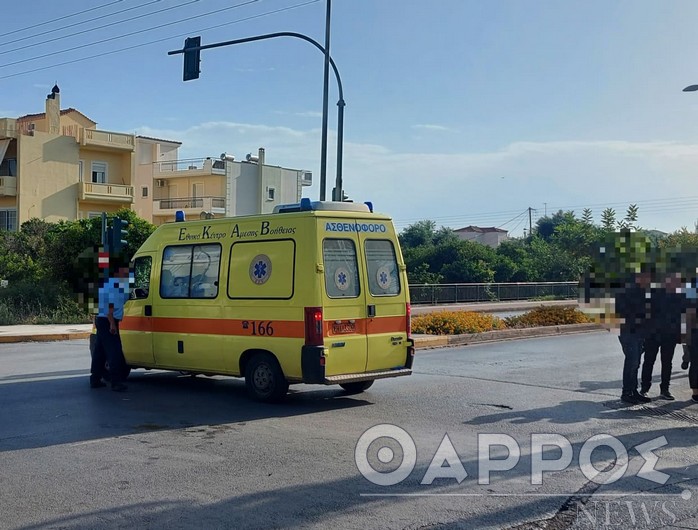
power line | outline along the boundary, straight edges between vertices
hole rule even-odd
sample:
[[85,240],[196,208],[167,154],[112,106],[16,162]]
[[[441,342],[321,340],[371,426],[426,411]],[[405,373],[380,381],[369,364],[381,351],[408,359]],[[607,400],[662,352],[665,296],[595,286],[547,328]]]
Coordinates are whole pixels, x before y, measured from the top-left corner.
[[115,0],[115,1],[105,4],[67,15],[62,16],[51,20],[39,23],[29,26],[8,32],[3,32],[3,36],[7,36],[31,29],[32,29],[63,20],[76,16],[107,7],[121,2],[124,0]]
[[114,54],[162,42],[168,41],[172,39],[190,35],[192,33],[197,33],[206,31],[259,18],[302,7],[319,2],[321,0],[309,0],[309,1],[297,4],[232,21],[196,30],[181,34],[175,35],[114,50],[104,52],[72,60],[66,61],[11,74],[0,76],[0,80],[19,76],[79,62]]
[[[199,0],[189,0],[187,2],[128,19],[111,23],[63,36],[17,48],[0,52],[1,55],[39,45],[83,34],[143,18],[182,7],[201,1]],[[110,41],[126,37],[182,22],[190,20],[189,18],[158,26],[150,27],[145,29],[90,43],[29,58],[5,64],[0,66],[2,68],[22,63],[29,62],[43,58]],[[231,9],[253,3],[259,0],[250,0],[247,2],[233,6],[225,9]],[[161,0],[154,0],[153,3]]]
[[[80,22],[73,23],[63,27],[34,34],[28,38],[33,38],[52,33],[56,31],[66,29],[109,17],[126,12],[136,10],[161,1],[162,0],[151,0],[150,2],[111,13]],[[29,47],[47,42],[51,42],[51,40],[35,44],[33,44],[22,48],[18,48],[8,51],[20,50]],[[12,43],[10,42],[3,43],[0,43],[0,47],[2,47]],[[8,53],[7,51],[2,53]]]
[[498,228],[502,228],[511,222],[524,215],[528,212],[528,210],[524,210],[523,212],[506,222],[498,226]]

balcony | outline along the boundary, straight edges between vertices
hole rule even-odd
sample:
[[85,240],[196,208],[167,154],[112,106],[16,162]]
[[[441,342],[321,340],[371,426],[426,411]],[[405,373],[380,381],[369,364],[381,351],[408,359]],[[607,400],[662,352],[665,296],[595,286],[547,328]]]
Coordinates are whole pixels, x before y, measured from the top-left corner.
[[162,179],[184,177],[195,177],[215,175],[225,176],[226,172],[225,166],[226,162],[222,160],[209,158],[202,159],[188,159],[159,162],[153,163],[153,178],[158,179]]
[[104,183],[93,183],[81,182],[79,185],[79,197],[81,201],[104,202],[125,204],[129,204],[133,203],[134,197],[134,190],[133,186]]
[[5,176],[0,176],[0,196],[17,196],[17,177]]
[[87,147],[94,147],[102,149],[112,149],[124,151],[134,151],[135,147],[135,136],[127,134],[91,129],[82,129],[80,133],[80,145]]
[[225,197],[209,197],[195,197],[154,200],[153,211],[153,216],[173,216],[177,210],[183,210],[188,217],[198,218],[202,212],[208,212],[217,215],[225,215]]

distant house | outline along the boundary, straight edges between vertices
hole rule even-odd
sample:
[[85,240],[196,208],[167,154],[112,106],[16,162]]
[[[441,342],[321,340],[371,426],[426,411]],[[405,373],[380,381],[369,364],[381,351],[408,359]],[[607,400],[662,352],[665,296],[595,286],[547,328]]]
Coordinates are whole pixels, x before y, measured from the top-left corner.
[[488,246],[494,248],[498,247],[500,243],[508,239],[508,231],[494,227],[487,227],[468,226],[453,231],[462,240],[477,242]]

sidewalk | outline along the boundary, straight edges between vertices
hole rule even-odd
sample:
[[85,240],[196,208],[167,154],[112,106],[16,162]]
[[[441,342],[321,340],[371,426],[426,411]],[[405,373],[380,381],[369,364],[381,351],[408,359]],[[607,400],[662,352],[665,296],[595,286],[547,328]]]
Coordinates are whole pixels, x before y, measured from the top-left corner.
[[[426,348],[468,344],[491,341],[518,339],[601,330],[601,326],[594,324],[579,324],[566,326],[554,326],[535,328],[500,330],[474,334],[450,336],[414,335],[416,348]],[[59,324],[57,325],[26,325],[0,326],[0,343],[38,342],[85,339],[89,338],[93,324]],[[488,303],[478,303],[438,306],[423,305],[413,306],[412,314],[416,315],[441,310],[462,310],[495,313],[513,311],[525,311],[543,305],[577,305],[575,300],[565,300],[561,301],[531,302],[524,301]]]
[[11,343],[37,341],[47,341],[68,340],[85,339],[89,337],[92,328],[92,324],[57,324],[55,325],[24,325],[0,326],[0,344],[5,343]]

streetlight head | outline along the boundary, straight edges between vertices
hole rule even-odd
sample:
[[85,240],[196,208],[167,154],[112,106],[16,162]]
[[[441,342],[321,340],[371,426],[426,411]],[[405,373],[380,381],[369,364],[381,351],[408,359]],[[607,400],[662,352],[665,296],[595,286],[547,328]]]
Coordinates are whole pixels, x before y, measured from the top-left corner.
[[683,89],[683,92],[693,92],[698,91],[698,85],[690,85]]

